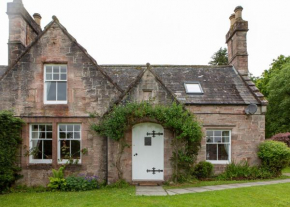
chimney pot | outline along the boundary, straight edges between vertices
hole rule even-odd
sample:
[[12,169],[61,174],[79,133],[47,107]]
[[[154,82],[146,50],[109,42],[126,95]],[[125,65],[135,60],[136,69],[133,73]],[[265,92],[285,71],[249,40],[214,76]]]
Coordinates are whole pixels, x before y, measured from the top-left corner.
[[234,11],[235,13],[235,19],[238,20],[242,20],[242,13],[243,7],[241,6],[237,6]]
[[41,18],[42,18],[40,14],[38,13],[34,13],[33,16],[36,23],[40,26],[41,26]]
[[235,14],[233,14],[235,13],[231,14],[230,18],[229,16],[230,22],[230,26],[232,27],[234,25],[235,21]]

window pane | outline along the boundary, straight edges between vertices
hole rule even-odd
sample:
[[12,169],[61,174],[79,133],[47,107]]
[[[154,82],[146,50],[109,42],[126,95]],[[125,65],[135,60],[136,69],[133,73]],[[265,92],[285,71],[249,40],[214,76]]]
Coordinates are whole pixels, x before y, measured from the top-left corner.
[[38,125],[32,125],[32,131],[38,131]]
[[53,66],[53,73],[59,73],[59,66]]
[[60,143],[61,141],[61,150],[60,148],[61,152],[61,159],[68,159],[70,156],[70,141],[61,140]]
[[60,137],[58,138],[62,139],[65,139],[66,137],[66,132],[60,132]]
[[52,80],[52,74],[46,74],[46,80]]
[[52,139],[52,132],[46,132],[46,138],[48,139]]
[[219,144],[218,147],[218,160],[228,160],[229,145],[227,144]]
[[224,142],[229,142],[229,137],[223,137],[222,140]]
[[38,138],[36,139],[40,138],[38,136],[38,132],[32,132],[32,138],[35,138],[33,139]]
[[75,140],[71,141],[71,157],[74,159],[80,159],[80,141],[73,141]]
[[66,73],[66,66],[60,66],[61,68],[61,73]]
[[214,131],[214,136],[221,136],[221,131]]
[[45,132],[39,132],[39,138],[44,139],[45,139]]
[[206,142],[210,142],[209,143],[213,142],[213,137],[206,137]]
[[47,90],[47,100],[50,101],[55,101],[56,99],[56,82],[46,82]]
[[74,131],[80,131],[80,125],[74,125]]
[[40,140],[34,140],[36,141],[32,141],[33,153],[32,157],[34,158],[32,159],[42,159],[42,141]]
[[59,74],[53,74],[53,80],[59,80]]
[[229,131],[223,131],[222,134],[222,136],[229,136]]
[[67,91],[66,82],[58,82],[58,87],[57,100],[61,101],[65,101],[66,99],[66,93]]
[[206,131],[206,136],[213,136],[213,131]]
[[66,80],[66,74],[61,74],[61,80]]
[[52,131],[52,125],[46,125],[46,131]]
[[45,125],[39,125],[39,131],[45,131]]
[[67,131],[73,131],[73,125],[67,125]]
[[74,132],[74,139],[80,139],[80,132]]
[[144,137],[144,145],[147,146],[151,146],[151,137]]
[[202,92],[201,89],[200,85],[197,83],[193,83],[191,84],[186,84],[187,92],[190,93],[201,93]]
[[220,138],[222,137],[214,137],[214,142],[216,142],[220,143],[222,139]]
[[43,153],[43,159],[52,159],[52,140],[47,140],[43,141],[43,148],[44,152]]
[[46,73],[52,73],[52,66],[46,66]]
[[217,160],[217,145],[215,144],[207,144],[206,147],[206,159],[209,160]]
[[59,130],[62,131],[66,131],[66,125],[59,125]]
[[73,139],[73,132],[68,132],[67,135],[68,140],[69,139]]

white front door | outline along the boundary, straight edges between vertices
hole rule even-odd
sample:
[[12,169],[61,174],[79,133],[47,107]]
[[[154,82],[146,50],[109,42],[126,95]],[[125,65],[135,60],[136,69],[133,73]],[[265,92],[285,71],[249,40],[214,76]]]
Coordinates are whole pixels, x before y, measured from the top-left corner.
[[141,123],[133,126],[132,133],[132,180],[164,180],[164,130],[162,126],[158,124],[152,123]]

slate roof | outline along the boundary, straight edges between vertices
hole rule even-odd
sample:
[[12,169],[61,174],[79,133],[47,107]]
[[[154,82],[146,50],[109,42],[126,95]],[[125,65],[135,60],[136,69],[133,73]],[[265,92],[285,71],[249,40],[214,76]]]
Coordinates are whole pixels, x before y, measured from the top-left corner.
[[[171,91],[178,101],[185,104],[218,104],[241,105],[247,105],[251,103],[260,105],[262,103],[250,87],[252,87],[252,82],[249,83],[239,75],[233,66],[208,66],[186,65],[151,65],[150,69],[170,92]],[[137,81],[136,79],[141,78],[139,74],[144,70],[145,66],[139,65],[100,65],[114,81],[124,90],[128,89],[129,85]],[[204,94],[197,95],[187,94],[184,87],[184,82],[189,82],[192,81],[197,81],[201,84]]]

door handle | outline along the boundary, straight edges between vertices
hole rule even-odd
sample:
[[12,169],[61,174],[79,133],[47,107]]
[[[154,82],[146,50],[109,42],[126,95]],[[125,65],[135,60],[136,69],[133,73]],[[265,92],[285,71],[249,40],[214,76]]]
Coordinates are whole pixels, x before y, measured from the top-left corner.
[[137,156],[139,154],[135,153],[134,156]]

